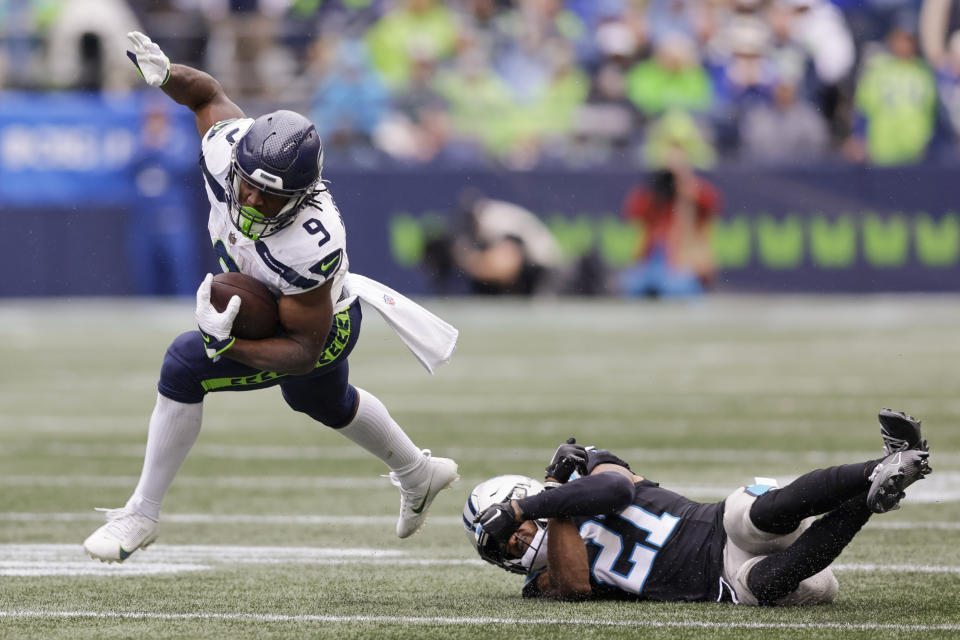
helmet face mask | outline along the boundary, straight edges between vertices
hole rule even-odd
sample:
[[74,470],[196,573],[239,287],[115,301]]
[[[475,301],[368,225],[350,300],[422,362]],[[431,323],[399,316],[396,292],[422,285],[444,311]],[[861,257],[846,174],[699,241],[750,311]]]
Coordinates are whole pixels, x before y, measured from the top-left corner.
[[258,190],[270,196],[283,196],[246,177],[233,161],[228,173],[226,194],[233,224],[246,237],[256,240],[273,234],[292,223],[302,205],[313,193],[313,188],[298,195],[287,196],[287,201],[276,215],[272,216],[265,215],[255,207],[241,204],[241,182],[246,183],[250,188]]
[[535,525],[535,533],[529,543],[524,537],[515,534],[517,541],[523,549],[522,555],[516,556],[510,552],[509,544],[500,544],[480,528],[477,533],[477,549],[481,558],[508,571],[525,575],[536,572],[546,567],[546,523],[541,520],[528,521]]
[[[301,208],[319,189],[323,158],[322,144],[314,126],[304,117],[293,112],[280,110],[257,118],[245,134],[234,146],[226,182],[226,196],[233,224],[247,238],[255,240],[271,235],[292,223]],[[268,197],[285,198],[286,202],[275,215],[266,215],[255,207],[243,204],[241,196],[242,187],[258,190]]]
[[533,521],[536,526],[536,532],[529,543],[520,536],[516,537],[527,548],[521,557],[517,557],[510,553],[507,544],[498,542],[473,521],[477,514],[494,504],[543,492],[543,485],[534,479],[518,475],[497,476],[480,484],[471,493],[465,505],[463,515],[467,537],[482,559],[513,573],[524,574],[537,571],[546,566],[546,522],[542,520]]

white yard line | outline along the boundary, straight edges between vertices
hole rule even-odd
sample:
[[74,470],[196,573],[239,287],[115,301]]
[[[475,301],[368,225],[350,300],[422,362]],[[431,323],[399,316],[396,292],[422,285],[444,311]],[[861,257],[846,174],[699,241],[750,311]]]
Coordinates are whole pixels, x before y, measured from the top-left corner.
[[960,530],[960,522],[956,521],[924,521],[920,522],[902,521],[897,521],[889,522],[873,520],[867,524],[866,529],[889,530],[911,530],[922,529],[945,530],[953,531]]
[[209,570],[227,564],[286,565],[347,565],[370,564],[394,566],[478,566],[486,564],[478,558],[453,558],[413,557],[408,551],[391,549],[322,547],[228,546],[202,545],[172,545],[158,544],[140,552],[124,563],[111,564],[99,563],[87,558],[79,544],[0,544],[0,576],[19,577],[60,576],[95,576],[122,577],[204,570]]
[[[159,543],[138,554],[135,559],[148,558],[152,561],[173,562],[205,562],[259,563],[263,558],[294,563],[316,560],[365,558],[382,560],[410,557],[410,552],[404,550],[351,547],[259,546],[215,545],[168,545]],[[29,558],[35,561],[59,561],[84,556],[80,544],[60,544],[52,543],[16,544],[0,544],[0,561]]]
[[[631,448],[616,451],[617,455],[639,465],[646,460],[659,461],[667,459],[679,462],[704,462],[719,464],[726,460],[739,468],[743,467],[744,456],[749,456],[750,465],[773,463],[816,465],[827,464],[840,464],[879,457],[879,451],[811,451],[719,449],[661,449]],[[309,446],[197,444],[190,453],[194,456],[242,460],[250,459],[261,460],[341,460],[370,459],[370,454],[356,446]],[[39,447],[40,452],[46,455],[57,456],[104,458],[130,457],[143,458],[145,444],[74,444],[53,442]],[[542,448],[522,447],[466,447],[453,446],[444,448],[443,454],[458,459],[484,459],[492,456],[499,460],[512,461],[539,461],[545,454]],[[938,472],[947,468],[960,466],[960,453],[937,452]],[[0,455],[20,455],[17,445],[0,450]]]
[[[224,564],[323,565],[364,563],[394,566],[485,566],[484,561],[465,555],[458,557],[419,556],[408,551],[396,549],[283,546],[195,545],[170,545],[159,543],[139,553],[126,563],[111,565],[99,564],[85,558],[80,544],[0,544],[0,575],[55,575],[76,575],[79,570],[99,567],[98,573],[116,575],[134,575],[146,572],[172,572],[181,567],[185,570],[209,569],[213,565]],[[842,572],[947,573],[960,575],[960,566],[904,564],[841,563],[832,565],[835,570]]]
[[[389,488],[390,483],[384,476],[185,476],[176,478],[176,486],[184,488],[207,489],[227,489],[284,491],[293,489],[310,490],[319,489],[360,490]],[[125,487],[132,489],[138,480],[134,476],[46,475],[9,475],[0,477],[0,486],[29,487]],[[908,503],[923,504],[955,503],[960,502],[960,472],[948,471],[939,471],[910,488]],[[661,482],[665,487],[696,499],[722,499],[728,495],[742,478],[731,478],[729,482],[715,481],[705,484]],[[459,484],[464,487],[471,487],[482,478],[463,478]],[[779,478],[781,486],[787,484],[792,478]]]
[[788,630],[830,630],[959,631],[959,624],[917,625],[837,622],[793,623],[718,621],[639,620],[635,621],[585,619],[581,618],[516,618],[428,616],[300,615],[238,613],[175,613],[30,610],[0,610],[0,618],[85,618],[92,619],[236,621],[270,623],[309,622],[336,623],[373,623],[409,625],[487,626],[492,625],[543,625],[548,624],[585,627],[644,628],[710,629],[726,628]]
[[[385,516],[291,515],[231,514],[173,514],[162,515],[163,522],[198,524],[272,524],[295,525],[374,525],[395,524],[397,516]],[[0,521],[34,522],[61,521],[69,522],[78,521],[103,521],[102,514],[92,511],[88,513],[58,513],[0,512]],[[430,517],[430,523],[459,524],[463,521],[461,517]]]
[[845,571],[854,572],[886,572],[903,573],[907,572],[926,573],[939,573],[960,574],[960,566],[947,566],[927,565],[905,564],[890,564],[892,565],[865,563],[860,564],[842,563],[831,565],[832,570],[843,572]]
[[169,574],[192,571],[209,570],[211,566],[198,564],[145,562],[120,565],[111,565],[100,563],[88,559],[71,562],[0,561],[0,576],[15,577],[81,576],[138,576],[162,574]]
[[[163,522],[191,524],[247,524],[314,525],[380,525],[396,523],[396,515],[318,515],[218,514],[164,513]],[[96,522],[104,520],[100,513],[92,511],[88,512],[69,513],[65,512],[0,512],[0,522]],[[953,531],[960,530],[960,521],[902,521],[887,522],[874,519],[864,527],[868,530],[937,530]],[[431,525],[462,526],[462,517],[434,515],[430,517]]]
[[[274,490],[303,489],[373,489],[391,486],[388,478],[372,476],[183,476],[177,476],[175,486],[185,488],[269,489]],[[93,488],[116,487],[134,488],[138,480],[136,476],[51,475],[50,475],[9,475],[0,477],[0,486],[33,487],[74,487]]]

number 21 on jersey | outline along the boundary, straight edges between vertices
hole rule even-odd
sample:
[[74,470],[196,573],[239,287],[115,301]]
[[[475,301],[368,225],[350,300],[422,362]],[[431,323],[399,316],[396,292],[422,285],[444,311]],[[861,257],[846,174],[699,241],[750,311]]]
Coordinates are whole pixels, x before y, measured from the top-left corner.
[[[644,539],[637,536],[625,536],[594,519],[581,525],[580,534],[586,543],[598,546],[600,550],[591,569],[594,577],[599,583],[614,585],[625,591],[640,594],[659,550],[666,543],[680,519],[668,513],[656,516],[632,504],[616,516],[609,516],[607,521],[617,518],[633,525],[636,529],[647,532]],[[631,542],[640,538],[642,542]],[[617,570],[618,566],[626,571]]]

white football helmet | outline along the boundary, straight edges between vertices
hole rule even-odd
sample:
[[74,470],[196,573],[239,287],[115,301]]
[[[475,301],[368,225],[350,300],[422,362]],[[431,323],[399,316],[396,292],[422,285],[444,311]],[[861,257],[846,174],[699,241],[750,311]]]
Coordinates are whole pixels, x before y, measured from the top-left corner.
[[538,528],[538,532],[522,557],[518,558],[508,557],[506,544],[499,543],[484,532],[481,526],[474,522],[474,518],[493,504],[537,494],[544,490],[544,486],[535,479],[520,475],[502,475],[490,479],[477,485],[470,494],[463,510],[463,520],[468,539],[483,560],[512,572],[522,574],[534,573],[546,567],[546,519],[534,520]]

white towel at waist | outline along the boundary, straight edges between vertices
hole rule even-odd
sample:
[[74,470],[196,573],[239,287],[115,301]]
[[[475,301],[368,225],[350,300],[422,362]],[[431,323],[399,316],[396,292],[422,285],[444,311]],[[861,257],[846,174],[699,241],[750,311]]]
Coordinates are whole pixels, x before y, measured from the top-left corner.
[[415,302],[379,282],[358,274],[348,273],[344,283],[348,298],[359,297],[361,301],[374,307],[410,350],[432,375],[436,367],[449,361],[454,351],[459,333],[457,329]]

